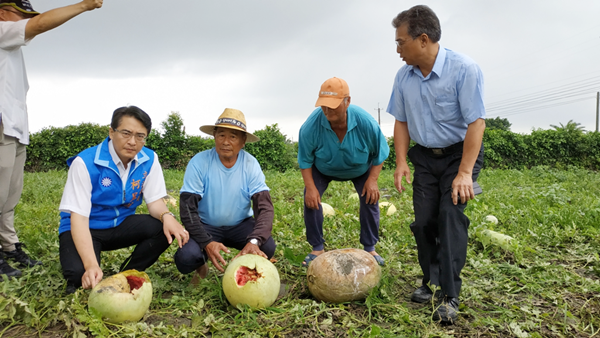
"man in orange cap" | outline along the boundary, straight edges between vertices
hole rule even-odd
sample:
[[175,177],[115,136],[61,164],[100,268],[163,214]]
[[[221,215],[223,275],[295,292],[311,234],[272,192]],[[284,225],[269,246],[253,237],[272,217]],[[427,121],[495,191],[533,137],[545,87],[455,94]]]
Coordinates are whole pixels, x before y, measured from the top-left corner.
[[389,148],[387,141],[375,119],[360,107],[350,104],[351,99],[346,81],[335,77],[324,82],[319,92],[319,97],[315,105],[317,109],[311,114],[301,128],[299,136],[298,161],[305,185],[304,200],[304,217],[307,239],[313,250],[306,257],[302,265],[308,266],[316,257],[324,252],[323,225],[323,210],[321,206],[321,197],[331,181],[352,181],[360,198],[360,222],[361,226],[360,241],[366,251],[372,254],[380,265],[384,265],[384,260],[375,250],[375,246],[378,241],[379,219],[379,210],[378,201],[380,197],[377,181],[384,161],[389,156]]
[[190,234],[190,241],[175,253],[175,262],[178,270],[185,274],[197,271],[192,282],[205,277],[208,271],[207,263],[209,259],[220,272],[226,263],[219,251],[229,252],[228,246],[242,251],[237,255],[254,254],[270,259],[274,254],[276,245],[271,235],[274,213],[274,209],[264,175],[256,158],[242,149],[246,142],[256,142],[260,139],[247,131],[245,115],[237,109],[226,108],[214,125],[207,125],[200,127],[201,131],[215,137],[215,147],[195,155],[188,163],[180,196],[180,215],[182,222]]
[[[41,262],[30,258],[23,250],[14,228],[14,209],[20,198],[23,186],[23,172],[26,155],[26,147],[29,143],[28,119],[26,105],[26,95],[29,87],[21,47],[27,45],[31,39],[40,34],[57,27],[81,13],[102,7],[102,0],[85,0],[77,4],[51,10],[41,14],[35,11],[28,0],[0,0],[0,63],[2,71],[0,71],[0,244],[2,248],[4,258],[17,262],[20,267],[29,267],[42,264]],[[0,258],[0,273],[9,276],[20,276],[21,272],[7,264],[4,259]]]

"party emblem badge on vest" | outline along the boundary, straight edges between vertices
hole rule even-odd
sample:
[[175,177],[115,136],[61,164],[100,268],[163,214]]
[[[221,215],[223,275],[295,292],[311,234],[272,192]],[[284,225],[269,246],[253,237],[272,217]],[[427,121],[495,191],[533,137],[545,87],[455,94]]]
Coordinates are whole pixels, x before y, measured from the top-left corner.
[[103,187],[107,187],[111,186],[112,182],[112,180],[108,177],[104,177],[103,179],[102,177],[101,183]]

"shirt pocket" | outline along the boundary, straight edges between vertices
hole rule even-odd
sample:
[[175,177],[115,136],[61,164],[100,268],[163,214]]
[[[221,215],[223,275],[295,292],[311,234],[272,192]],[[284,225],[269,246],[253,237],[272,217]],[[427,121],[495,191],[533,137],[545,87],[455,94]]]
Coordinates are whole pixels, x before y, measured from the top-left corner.
[[438,96],[435,100],[435,104],[432,110],[433,118],[438,122],[444,122],[456,120],[460,114],[460,110],[457,96]]
[[346,165],[353,167],[354,166],[367,164],[369,158],[369,154],[368,150],[366,146],[362,148],[353,148],[352,151],[345,151],[344,157],[344,161]]

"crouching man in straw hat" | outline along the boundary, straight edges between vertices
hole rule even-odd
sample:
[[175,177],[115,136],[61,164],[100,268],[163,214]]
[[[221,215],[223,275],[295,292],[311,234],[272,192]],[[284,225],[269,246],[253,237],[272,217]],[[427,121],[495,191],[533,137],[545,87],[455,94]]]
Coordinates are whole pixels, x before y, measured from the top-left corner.
[[[163,199],[167,194],[162,170],[156,153],[143,146],[151,130],[151,118],[142,110],[136,106],[120,107],[114,111],[108,138],[98,145],[87,149],[67,161],[70,167],[60,206],[61,218],[59,230],[60,258],[64,277],[67,281],[67,293],[73,293],[77,287],[92,288],[103,278],[103,272],[100,266],[100,252],[137,245],[130,257],[121,265],[121,270],[134,269],[142,271],[151,266],[176,238],[180,247],[188,242],[189,234],[181,225],[167,207]],[[142,196],[147,204],[149,215],[135,214],[137,208],[142,202]]]
[[299,135],[298,161],[305,185],[304,200],[304,217],[307,239],[312,248],[312,252],[306,256],[303,265],[308,266],[316,257],[324,252],[323,225],[323,210],[321,206],[321,197],[331,181],[352,181],[360,198],[360,243],[364,246],[364,250],[372,254],[380,265],[384,265],[384,259],[375,252],[375,246],[378,241],[379,221],[380,213],[378,203],[380,195],[377,182],[384,160],[389,156],[389,146],[375,119],[360,107],[350,104],[349,88],[345,80],[333,77],[324,82],[319,93],[319,97],[315,105],[317,107],[302,126]]
[[200,127],[201,131],[215,137],[215,147],[197,154],[190,161],[186,169],[180,196],[180,215],[182,222],[190,233],[190,241],[175,253],[175,263],[180,272],[186,274],[197,270],[192,283],[206,276],[208,271],[207,260],[210,260],[219,271],[223,272],[226,263],[219,251],[230,252],[227,247],[232,247],[242,251],[236,256],[247,254],[256,254],[270,259],[274,254],[276,245],[271,235],[274,213],[274,209],[268,187],[265,183],[265,177],[257,160],[251,155],[242,149],[246,142],[256,142],[260,139],[246,130],[246,121],[243,113],[239,110],[227,108],[219,117],[215,124]]

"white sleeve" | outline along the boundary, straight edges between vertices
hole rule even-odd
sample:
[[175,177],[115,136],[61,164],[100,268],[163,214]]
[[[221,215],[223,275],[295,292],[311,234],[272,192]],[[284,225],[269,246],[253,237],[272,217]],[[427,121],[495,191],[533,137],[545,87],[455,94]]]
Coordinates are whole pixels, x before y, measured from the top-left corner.
[[30,19],[25,19],[14,22],[10,21],[0,21],[0,48],[7,50],[9,50],[23,46],[27,45],[27,41],[25,39],[25,28],[27,23]]
[[72,163],[68,172],[68,176],[63,193],[59,209],[60,211],[69,212],[74,212],[85,217],[89,217],[92,205],[91,199],[92,191],[92,186],[90,176],[83,159],[77,156]]
[[165,182],[162,170],[156,153],[154,153],[154,161],[149,173],[143,185],[142,190],[143,197],[147,205],[167,195]]

